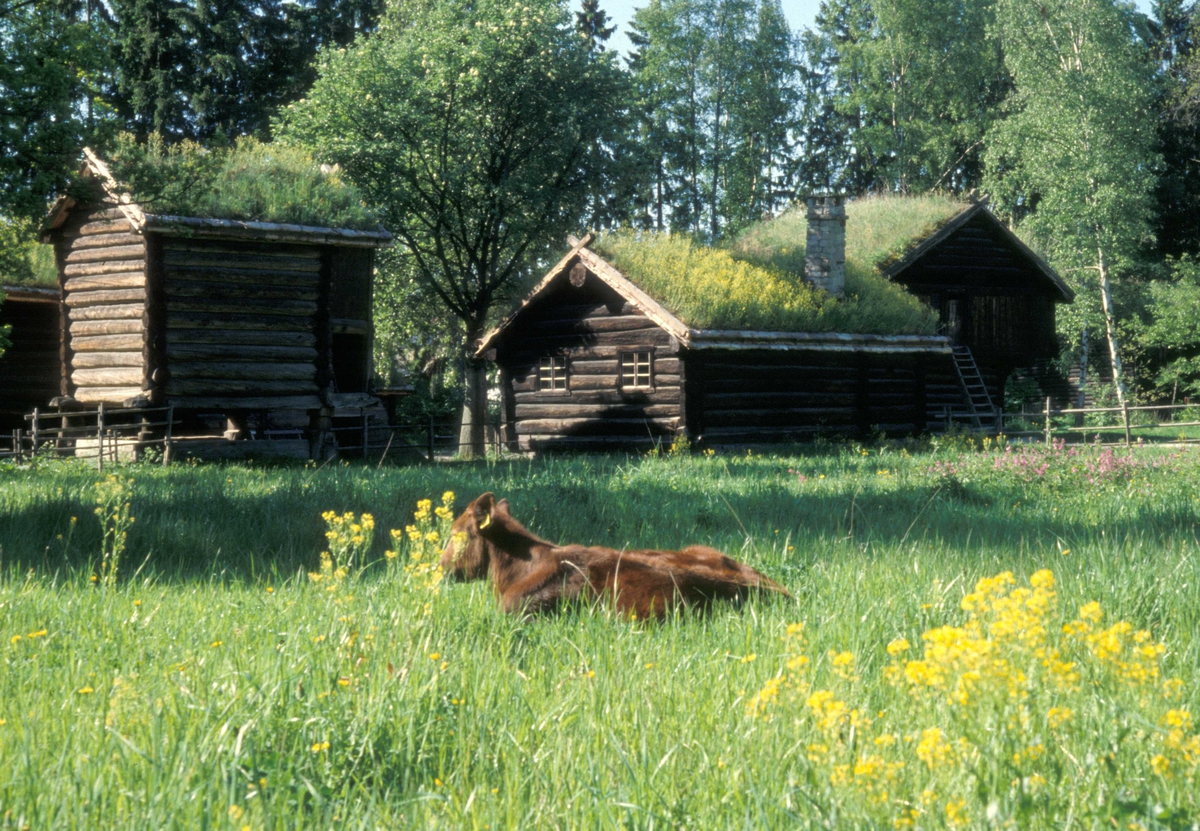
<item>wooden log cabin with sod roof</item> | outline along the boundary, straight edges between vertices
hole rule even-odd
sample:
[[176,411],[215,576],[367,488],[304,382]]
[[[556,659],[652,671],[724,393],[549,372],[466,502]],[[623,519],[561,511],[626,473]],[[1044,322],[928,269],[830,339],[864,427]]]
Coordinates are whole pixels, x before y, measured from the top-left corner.
[[226,438],[271,435],[291,436],[289,455],[318,457],[331,452],[331,422],[343,410],[377,404],[367,393],[371,372],[371,297],[375,249],[391,242],[388,232],[147,213],[123,194],[104,163],[87,150],[81,175],[100,184],[95,201],[81,203],[64,196],[53,208],[43,228],[42,240],[55,246],[61,294],[59,394],[77,406],[174,406],[184,435],[210,433],[214,423],[226,428]]
[[[689,300],[712,289],[678,260],[667,261],[679,275],[652,274],[619,246],[589,236],[579,239],[514,312],[480,342],[479,353],[499,365],[505,441],[514,450],[636,448],[670,443],[677,435],[710,445],[742,445],[811,439],[818,435],[916,434],[941,425],[948,411],[976,426],[990,427],[991,399],[974,389],[954,353],[956,342],[936,313],[877,273],[867,276],[852,256],[849,281],[841,271],[842,206],[839,197],[809,200],[807,244],[776,246],[802,264],[807,281],[821,286],[816,303],[844,303],[843,311],[796,314],[790,320],[899,329],[897,333],[788,330],[789,316],[770,309],[754,312],[754,299],[738,301],[735,289],[722,289],[725,312]],[[742,273],[764,306],[785,305],[780,293],[814,291],[780,269]],[[1004,361],[1051,357],[1056,350],[1048,337],[1022,352],[1001,353]],[[869,303],[900,305],[902,322],[871,322]],[[949,204],[934,212],[936,221],[979,216],[979,207]],[[915,255],[893,261],[913,264],[932,251],[918,243]],[[616,267],[622,261],[642,270],[636,278]],[[1033,305],[1048,315],[1052,333],[1053,304]],[[747,249],[745,258],[769,265],[769,260]],[[831,299],[849,290],[855,293],[845,301]],[[928,227],[928,218],[916,217],[917,228]],[[625,250],[647,244],[628,240]],[[1008,317],[1013,325],[1031,322]],[[597,248],[618,254],[603,257]]]

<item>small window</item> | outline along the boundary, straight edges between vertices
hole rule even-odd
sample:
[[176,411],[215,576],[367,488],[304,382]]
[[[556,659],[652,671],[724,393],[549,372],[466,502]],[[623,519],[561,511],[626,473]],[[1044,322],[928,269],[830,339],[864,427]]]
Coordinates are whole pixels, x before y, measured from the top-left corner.
[[621,383],[624,388],[651,388],[651,352],[624,352],[621,356]]
[[539,367],[539,381],[538,388],[542,391],[567,391],[567,376],[566,359],[562,357],[549,357],[541,359]]

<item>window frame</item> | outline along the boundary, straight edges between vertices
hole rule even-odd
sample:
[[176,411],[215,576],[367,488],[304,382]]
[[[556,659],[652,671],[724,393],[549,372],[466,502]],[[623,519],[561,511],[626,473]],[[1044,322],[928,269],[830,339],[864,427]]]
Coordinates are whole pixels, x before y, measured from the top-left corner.
[[[567,356],[545,356],[539,359],[537,374],[537,391],[540,393],[569,394],[570,390],[568,360]],[[549,386],[544,385],[549,380]],[[561,386],[556,385],[561,381]]]
[[[634,392],[651,390],[655,388],[654,349],[635,349],[626,351],[622,350],[619,354],[619,383],[622,390]],[[645,384],[638,383],[642,374],[639,357],[645,355]],[[627,368],[627,359],[632,359],[632,383],[628,383]]]

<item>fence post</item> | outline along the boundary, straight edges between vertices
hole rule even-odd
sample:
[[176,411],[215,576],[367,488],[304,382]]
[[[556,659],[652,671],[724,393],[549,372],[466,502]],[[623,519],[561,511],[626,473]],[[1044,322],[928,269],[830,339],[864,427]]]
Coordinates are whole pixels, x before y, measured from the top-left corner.
[[97,427],[97,448],[98,472],[102,472],[103,468],[103,446],[105,405],[103,401],[98,404]]
[[427,449],[428,461],[434,462],[434,454],[435,432],[434,418],[431,413],[428,417]]
[[167,409],[166,427],[164,440],[162,464],[165,466],[170,462],[170,454],[173,423],[173,404],[168,404]]
[[1047,397],[1045,402],[1044,421],[1045,442],[1047,446],[1052,446],[1052,440],[1051,405],[1051,398]]
[[360,407],[361,430],[362,438],[362,456],[365,461],[368,455],[369,432],[368,425],[368,417],[364,407]]
[[14,429],[12,433],[12,440],[15,458],[18,463],[21,461],[21,433],[20,429]]
[[31,456],[36,455],[39,444],[39,409],[35,407],[32,414],[32,431]]

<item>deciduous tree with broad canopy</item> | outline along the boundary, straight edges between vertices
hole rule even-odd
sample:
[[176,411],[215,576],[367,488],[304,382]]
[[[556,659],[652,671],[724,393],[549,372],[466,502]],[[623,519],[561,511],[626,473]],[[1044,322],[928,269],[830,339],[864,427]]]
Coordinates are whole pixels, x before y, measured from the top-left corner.
[[325,57],[309,97],[287,109],[282,119],[282,136],[309,144],[323,160],[342,165],[349,179],[359,186],[412,258],[418,275],[465,325],[467,358],[467,400],[464,409],[464,439],[473,454],[483,453],[486,409],[486,362],[473,358],[473,346],[484,333],[494,304],[508,295],[541,253],[562,242],[584,213],[595,143],[605,141],[621,103],[619,71],[610,55],[596,53],[571,25],[566,4],[552,0],[438,0],[399,0],[389,10],[378,32]]

